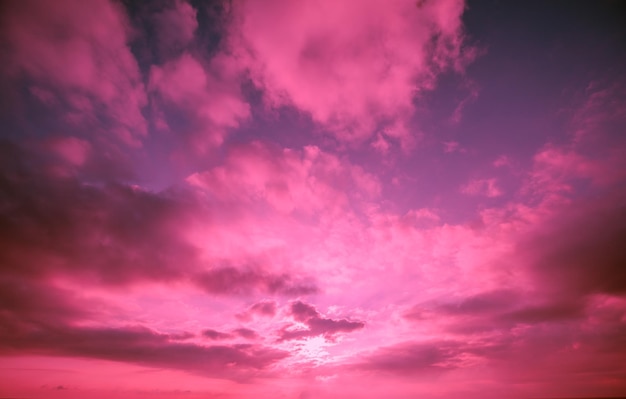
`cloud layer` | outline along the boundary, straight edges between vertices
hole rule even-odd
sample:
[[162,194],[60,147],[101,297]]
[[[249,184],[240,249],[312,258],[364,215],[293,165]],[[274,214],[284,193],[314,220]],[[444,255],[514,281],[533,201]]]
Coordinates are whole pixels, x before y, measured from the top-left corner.
[[[46,3],[32,0],[0,5],[0,122],[5,127],[0,134],[0,355],[3,376],[0,397],[118,397],[401,398],[414,395],[426,398],[613,396],[626,394],[626,304],[625,111],[622,49],[614,39],[611,5],[566,5],[546,30],[529,15],[552,15],[550,4],[527,4],[529,16],[513,6],[446,1],[195,1],[171,0],[145,4],[111,1]],[[584,48],[571,34],[578,31],[606,45],[585,63],[584,74],[572,66],[568,48]],[[603,24],[578,21],[579,15],[602,16]],[[528,25],[543,32],[539,41]]]

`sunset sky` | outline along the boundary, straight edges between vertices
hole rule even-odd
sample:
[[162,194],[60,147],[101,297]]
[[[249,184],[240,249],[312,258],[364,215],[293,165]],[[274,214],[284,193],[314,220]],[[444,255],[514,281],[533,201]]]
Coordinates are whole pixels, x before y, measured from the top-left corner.
[[626,397],[626,3],[621,1],[373,0],[58,0],[6,0],[0,7],[0,398],[64,399],[246,399],[407,399],[593,397]]

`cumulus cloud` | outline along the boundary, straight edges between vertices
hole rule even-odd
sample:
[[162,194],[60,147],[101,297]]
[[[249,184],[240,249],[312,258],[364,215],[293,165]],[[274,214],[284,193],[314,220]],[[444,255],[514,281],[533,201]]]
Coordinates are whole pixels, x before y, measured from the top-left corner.
[[376,178],[359,167],[342,161],[336,156],[325,152],[315,146],[307,146],[303,150],[281,149],[257,141],[252,143],[235,147],[231,149],[224,165],[207,171],[193,174],[186,179],[190,184],[205,189],[215,198],[224,202],[239,202],[248,203],[260,200],[265,201],[280,213],[289,213],[296,211],[311,213],[324,210],[330,213],[348,206],[351,199],[364,199],[375,198],[380,193],[380,184]]
[[197,14],[197,10],[184,0],[176,0],[169,6],[151,15],[151,18],[155,26],[156,37],[154,39],[158,43],[160,51],[162,55],[169,55],[184,48],[193,41],[195,33],[198,27]]
[[109,285],[130,285],[144,281],[188,281],[209,294],[240,295],[260,291],[272,294],[297,296],[317,292],[314,282],[287,273],[268,270],[258,263],[255,267],[223,265],[225,259],[207,259],[202,257],[201,250],[183,235],[185,224],[203,213],[192,193],[184,190],[155,193],[119,183],[100,185],[82,183],[73,176],[67,177],[50,176],[48,172],[50,165],[44,161],[35,162],[36,154],[5,141],[0,149],[3,154],[0,186],[3,192],[0,214],[1,259],[0,270],[8,276],[27,276],[43,280],[57,276],[71,277],[85,282]]
[[130,27],[123,10],[118,4],[100,0],[90,5],[80,1],[65,1],[62,6],[48,2],[24,1],[3,5],[1,33],[4,39],[3,54],[6,61],[2,70],[10,77],[25,77],[24,82],[43,104],[56,108],[70,125],[76,125],[83,129],[93,130],[105,141],[111,140],[138,147],[147,133],[147,124],[142,113],[147,100],[139,68],[128,44]]
[[274,106],[289,105],[309,114],[314,121],[320,124],[342,141],[363,141],[380,131],[408,146],[416,137],[408,125],[413,109],[412,100],[422,91],[431,89],[438,74],[449,67],[460,70],[471,56],[471,52],[464,52],[461,18],[465,3],[456,0],[419,2],[398,0],[389,2],[366,1],[353,8],[352,3],[271,1],[260,4],[253,1],[237,2],[234,7],[231,45],[233,49],[245,49],[244,61],[250,70],[255,84],[263,89],[267,101]]
[[179,57],[160,66],[153,66],[150,71],[149,90],[155,97],[155,105],[163,116],[159,126],[175,130],[178,134],[186,133],[195,151],[203,152],[222,143],[229,129],[239,126],[240,122],[249,116],[249,106],[241,92],[240,69],[230,57],[223,55],[214,56],[206,65],[186,51]]

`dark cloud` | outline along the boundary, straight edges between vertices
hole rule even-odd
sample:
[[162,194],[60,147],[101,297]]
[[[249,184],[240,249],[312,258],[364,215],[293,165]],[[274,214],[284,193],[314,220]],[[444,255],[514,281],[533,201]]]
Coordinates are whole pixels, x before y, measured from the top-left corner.
[[455,359],[461,352],[461,346],[459,343],[442,341],[440,342],[418,343],[408,342],[378,349],[369,355],[365,355],[362,361],[352,366],[357,369],[398,374],[425,374],[435,372],[441,372],[450,369],[455,368]]
[[300,301],[296,301],[291,304],[291,314],[295,320],[303,322],[311,318],[319,318],[320,316],[319,312],[311,305],[304,303]]
[[455,304],[444,304],[438,307],[437,310],[452,314],[476,314],[491,313],[495,311],[500,311],[509,308],[516,303],[519,298],[519,294],[513,291],[507,290],[495,290],[481,293],[466,298]]
[[195,283],[200,287],[211,293],[226,294],[247,294],[258,291],[273,294],[279,294],[292,296],[312,294],[317,292],[317,288],[310,283],[296,281],[290,276],[286,274],[274,274],[254,269],[240,269],[228,266],[211,270],[197,274],[194,278]]
[[582,318],[584,315],[584,305],[576,303],[547,303],[549,304],[536,305],[521,307],[506,313],[499,315],[498,319],[504,322],[510,322],[518,324],[533,324],[545,322],[556,322]]
[[154,193],[121,183],[85,183],[72,176],[61,177],[48,173],[55,163],[10,142],[4,141],[0,143],[0,272],[7,276],[20,276],[40,280],[59,275],[69,276],[82,281],[100,285],[125,285],[146,280],[168,282],[181,279],[190,280],[200,288],[211,294],[238,295],[259,291],[272,294],[294,296],[314,293],[318,291],[314,284],[299,280],[285,273],[278,274],[266,272],[260,267],[241,270],[231,266],[219,267],[205,271],[209,265],[200,259],[198,249],[185,240],[183,230],[188,223],[207,212],[197,203],[192,191],[172,190]]
[[169,338],[172,340],[181,340],[181,341],[190,339],[195,337],[196,335],[192,333],[188,332],[179,332],[181,333],[177,333],[169,334]]
[[345,319],[335,320],[327,318],[323,318],[317,310],[311,305],[298,301],[291,303],[291,314],[294,319],[306,325],[309,328],[305,330],[290,330],[286,328],[281,331],[280,340],[285,340],[300,339],[315,336],[324,336],[331,339],[338,333],[346,333],[361,329],[366,325],[360,321],[350,321]]
[[[123,183],[96,181],[81,181],[77,175],[57,174],[55,167],[61,161],[53,157],[47,158],[32,148],[1,141],[0,146],[0,352],[6,354],[32,354],[87,357],[135,363],[153,367],[167,367],[236,379],[245,378],[284,358],[287,353],[254,345],[220,345],[206,346],[186,341],[194,336],[190,333],[164,334],[142,327],[78,327],[87,322],[97,325],[116,311],[110,306],[87,295],[89,287],[122,287],[147,281],[163,282],[186,281],[210,294],[235,295],[262,292],[278,295],[300,295],[317,291],[315,286],[284,273],[270,273],[259,267],[242,270],[229,266],[205,270],[212,265],[201,259],[198,249],[185,240],[183,230],[187,223],[205,212],[197,203],[193,191],[175,190],[153,193]],[[239,329],[231,334],[205,331],[202,336],[215,339],[230,337],[254,338],[253,330]],[[78,292],[56,286],[56,278],[80,284],[86,289]],[[259,313],[272,313],[272,304],[253,309]]]
[[239,337],[246,339],[253,340],[258,338],[258,334],[254,330],[242,327],[235,329],[230,333],[221,332],[216,330],[211,329],[207,329],[202,332],[202,336],[212,340],[230,340]]
[[206,329],[202,333],[203,336],[212,340],[224,340],[233,338],[232,334],[225,333],[210,329]]
[[[101,305],[95,301],[85,299],[75,293],[35,281],[20,278],[0,276],[0,320],[18,320],[22,322],[69,322],[79,318],[89,317],[91,313],[90,309]],[[79,302],[84,307],[78,307]]]
[[256,303],[250,307],[249,312],[261,315],[268,316],[273,316],[276,314],[277,306],[274,301],[265,301]]
[[264,317],[271,317],[275,315],[277,310],[277,306],[276,302],[272,301],[265,300],[254,304],[249,307],[246,311],[239,313],[234,316],[243,321],[248,321],[252,319],[252,317],[256,315]]
[[163,280],[180,277],[181,271],[190,266],[196,266],[196,250],[178,238],[174,222],[183,219],[186,214],[181,203],[169,194],[155,194],[118,184],[84,184],[72,178],[57,178],[45,174],[47,166],[35,157],[16,146],[4,143],[2,147],[3,159],[0,177],[0,265],[3,273],[25,275],[40,278],[60,273],[70,274],[100,283],[111,284],[125,284],[137,279]]
[[582,321],[586,316],[587,301],[583,300],[564,299],[548,295],[544,292],[531,292],[523,294],[519,292],[507,290],[493,290],[462,298],[452,303],[428,303],[416,305],[403,314],[404,318],[412,322],[427,322],[437,319],[443,321],[446,330],[451,333],[465,335],[480,334],[492,331],[508,332],[516,326],[546,323],[561,323],[575,320]]
[[246,328],[238,328],[232,332],[243,338],[253,340],[259,338],[258,334],[254,330]]
[[433,314],[436,316],[440,315],[455,316],[473,316],[488,315],[504,311],[513,307],[520,298],[520,294],[514,291],[501,289],[483,292],[451,302],[423,304],[416,305],[403,314],[404,318],[415,321],[423,320],[429,317]]
[[135,363],[152,367],[166,367],[235,379],[245,378],[248,373],[262,370],[287,356],[285,352],[253,345],[205,346],[189,343],[172,342],[169,335],[158,333],[145,327],[137,326],[113,328],[99,327],[76,327],[64,325],[40,325],[21,326],[15,331],[0,330],[0,347],[3,353],[28,353],[46,355],[75,356],[87,357]]
[[626,208],[622,195],[610,201],[590,203],[578,203],[571,207],[565,209],[556,217],[548,221],[519,245],[520,255],[529,260],[530,269],[537,281],[545,290],[554,292],[554,294],[576,299],[590,294],[601,293],[620,295],[626,294],[626,238]]

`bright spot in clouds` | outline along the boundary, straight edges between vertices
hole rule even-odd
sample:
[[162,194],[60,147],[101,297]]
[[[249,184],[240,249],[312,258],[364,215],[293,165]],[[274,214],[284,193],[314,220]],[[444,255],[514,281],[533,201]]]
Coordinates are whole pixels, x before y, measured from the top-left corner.
[[332,1],[170,0],[155,2],[107,0],[22,0],[0,5],[0,252],[0,397],[55,398],[427,398],[612,397],[626,394],[626,74],[624,8],[620,2],[497,2],[449,0]]

